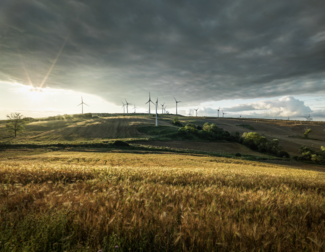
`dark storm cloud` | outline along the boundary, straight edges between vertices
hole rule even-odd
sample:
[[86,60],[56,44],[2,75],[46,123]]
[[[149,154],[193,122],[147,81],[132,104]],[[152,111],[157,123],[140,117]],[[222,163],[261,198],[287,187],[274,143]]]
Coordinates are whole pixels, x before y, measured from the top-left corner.
[[181,101],[183,106],[211,100],[264,97],[325,92],[325,2],[321,0],[268,1],[264,0],[248,1],[201,1],[197,0],[183,1],[98,1],[51,1],[3,0],[0,4],[0,80],[28,84],[28,74],[34,86],[40,86],[67,37],[67,42],[44,86],[55,88],[71,89],[98,95],[119,105],[121,99],[126,98],[137,105],[146,101],[148,91],[152,91],[152,96],[171,103],[174,95]]

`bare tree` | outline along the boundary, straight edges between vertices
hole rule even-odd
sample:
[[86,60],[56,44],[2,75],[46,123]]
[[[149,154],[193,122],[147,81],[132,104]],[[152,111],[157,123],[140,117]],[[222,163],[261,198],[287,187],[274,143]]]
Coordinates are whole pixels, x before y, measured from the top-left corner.
[[9,122],[6,125],[6,129],[7,127],[8,132],[10,132],[14,134],[14,137],[16,137],[18,132],[23,132],[25,128],[24,129],[24,125],[27,123],[25,122],[27,121],[23,120],[23,115],[19,113],[15,112],[16,113],[12,113],[9,115],[7,115],[7,118]]

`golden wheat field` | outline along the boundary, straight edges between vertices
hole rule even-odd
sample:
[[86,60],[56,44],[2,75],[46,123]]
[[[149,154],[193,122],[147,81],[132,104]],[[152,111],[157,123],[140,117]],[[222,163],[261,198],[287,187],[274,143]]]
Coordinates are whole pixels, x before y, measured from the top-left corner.
[[26,151],[13,156],[2,153],[0,159],[1,204],[0,215],[0,251],[194,251],[325,251],[325,172],[289,168],[244,160],[194,155],[170,154],[83,152],[47,152],[30,154]]

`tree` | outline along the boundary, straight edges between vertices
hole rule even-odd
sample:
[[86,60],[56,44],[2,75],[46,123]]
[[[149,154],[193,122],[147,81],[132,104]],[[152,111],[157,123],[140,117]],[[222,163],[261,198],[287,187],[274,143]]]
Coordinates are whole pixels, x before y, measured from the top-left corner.
[[23,115],[19,113],[15,112],[17,113],[12,113],[9,115],[7,115],[7,118],[9,121],[6,125],[8,132],[12,132],[16,138],[17,134],[18,133],[24,131],[24,126],[26,123],[27,122],[23,119]]

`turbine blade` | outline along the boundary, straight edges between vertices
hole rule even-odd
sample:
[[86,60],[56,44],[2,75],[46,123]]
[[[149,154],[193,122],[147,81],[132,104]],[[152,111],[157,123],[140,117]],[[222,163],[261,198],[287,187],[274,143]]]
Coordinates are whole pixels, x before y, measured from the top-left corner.
[[82,103],[84,104],[88,106],[90,106],[86,104],[86,103]]

